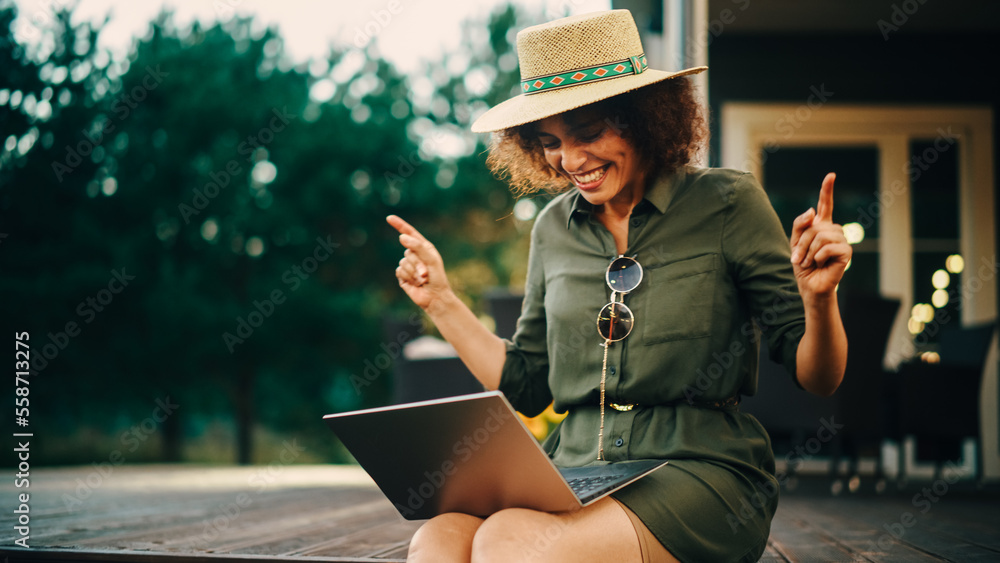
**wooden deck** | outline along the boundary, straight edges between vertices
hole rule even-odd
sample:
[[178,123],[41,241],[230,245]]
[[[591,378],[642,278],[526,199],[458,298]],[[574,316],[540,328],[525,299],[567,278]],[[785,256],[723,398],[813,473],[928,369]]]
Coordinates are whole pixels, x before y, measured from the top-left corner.
[[[151,563],[220,560],[231,562],[250,561],[380,562],[404,561],[408,540],[420,523],[403,520],[360,468],[333,466],[281,466],[238,468],[183,466],[124,466],[103,468],[87,467],[31,470],[29,550],[15,548],[14,514],[16,495],[26,490],[14,488],[12,478],[0,485],[0,547],[7,561],[122,561]],[[763,562],[845,561],[1000,561],[1000,492],[959,483],[936,495],[931,482],[910,484],[906,490],[883,495],[864,493],[832,497],[820,482],[804,485],[794,493],[783,493]]]

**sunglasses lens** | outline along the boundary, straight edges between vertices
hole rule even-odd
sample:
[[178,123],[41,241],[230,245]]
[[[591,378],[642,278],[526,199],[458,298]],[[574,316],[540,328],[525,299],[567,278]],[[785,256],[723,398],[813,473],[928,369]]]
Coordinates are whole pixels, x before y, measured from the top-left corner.
[[609,267],[606,275],[607,283],[612,290],[619,293],[626,293],[635,289],[639,284],[643,276],[642,268],[636,260],[628,257],[619,257],[613,261]]
[[604,339],[612,341],[617,341],[626,337],[630,332],[632,328],[634,320],[633,314],[627,306],[620,302],[614,302],[606,305],[601,311],[598,317],[597,323],[599,333]]

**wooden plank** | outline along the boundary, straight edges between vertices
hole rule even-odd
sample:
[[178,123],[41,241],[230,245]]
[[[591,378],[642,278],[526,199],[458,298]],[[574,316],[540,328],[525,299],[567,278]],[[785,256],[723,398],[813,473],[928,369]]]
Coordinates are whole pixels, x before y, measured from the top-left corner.
[[867,502],[840,502],[846,499],[820,498],[785,502],[784,510],[786,514],[800,521],[806,522],[821,533],[828,536],[859,560],[868,561],[907,561],[919,563],[926,563],[942,561],[941,559],[914,548],[891,536],[879,539],[883,532],[870,524],[856,519],[856,514],[867,512]]
[[793,563],[814,561],[835,562],[847,562],[870,561],[862,556],[854,554],[836,541],[832,536],[821,529],[813,526],[806,521],[798,518],[793,515],[779,503],[779,508],[772,522],[770,539],[776,551],[788,561]]
[[[301,539],[313,535],[321,535],[327,537],[344,534],[344,528],[353,529],[357,526],[370,525],[373,521],[378,521],[392,515],[386,509],[385,503],[380,500],[376,500],[328,511],[301,511],[297,514],[291,514],[258,522],[241,528],[238,533],[229,534],[224,541],[219,541],[206,551],[219,553],[236,552],[250,548],[271,548],[278,554],[289,549],[283,545],[290,540],[305,541]],[[375,519],[366,517],[375,514]]]
[[[392,509],[387,510],[379,503],[375,509],[362,513],[351,514],[350,518],[334,522],[327,522],[325,527],[318,526],[300,533],[292,530],[276,541],[236,547],[227,551],[238,553],[267,553],[285,555],[293,555],[315,550],[316,546],[332,543],[339,545],[349,545],[381,525],[399,518],[398,514]],[[352,553],[344,552],[329,553],[329,555],[352,556],[370,556],[371,552],[380,550],[385,546],[378,545],[374,547]],[[410,537],[406,536],[392,538],[393,543]]]
[[859,524],[869,529],[854,541],[860,546],[866,546],[871,554],[885,560],[889,558],[911,561],[918,559],[920,553],[924,554],[924,561],[997,561],[998,551],[968,541],[961,527],[954,527],[948,532],[941,532],[933,508],[924,515],[909,499],[887,498],[882,499],[828,499],[820,505],[827,507],[822,513],[817,510],[805,517],[820,524],[840,526],[837,534],[843,537],[846,519],[825,514],[848,515]]
[[409,540],[421,523],[412,521],[401,520],[396,522],[387,522],[359,531],[354,535],[319,545],[294,553],[301,556],[323,555],[358,556],[375,557],[379,554],[409,544]]
[[[47,516],[36,516],[32,510],[33,531],[32,537],[39,541],[51,538],[70,539],[84,542],[89,538],[100,537],[106,533],[108,529],[143,526],[161,526],[186,516],[196,517],[204,512],[207,499],[203,497],[185,502],[164,502],[160,500],[155,502],[141,503],[136,499],[130,500],[131,505],[121,501],[89,503],[77,512],[66,512],[62,514],[51,513]],[[10,532],[5,526],[2,532]]]
[[[113,477],[97,483],[72,510],[59,497],[80,489],[79,482],[94,470],[87,467],[68,470],[39,470],[40,476],[31,484],[41,492],[32,495],[32,551],[19,557],[43,557],[53,560],[106,560],[114,554],[114,560],[132,561],[162,556],[212,559],[228,555],[244,561],[278,556],[287,551],[315,551],[315,547],[336,538],[353,538],[358,542],[344,553],[321,553],[310,561],[381,561],[405,559],[395,554],[406,547],[414,527],[397,526],[377,537],[364,537],[366,530],[378,529],[382,524],[399,522],[403,519],[358,467],[347,472],[334,468],[333,473],[349,476],[324,486],[328,472],[305,468],[304,473],[313,477],[302,480],[302,468],[279,468],[268,476],[267,486],[253,487],[247,477],[261,476],[262,468],[195,468],[181,467],[149,470],[143,467],[117,467]],[[13,526],[2,525],[0,544],[13,545]],[[0,501],[12,495],[11,488],[0,485]],[[1,524],[7,515],[0,514]],[[295,487],[299,483],[313,486]]]
[[787,559],[777,550],[773,541],[769,539],[767,546],[758,563],[788,563],[789,560]]
[[942,533],[947,533],[988,550],[1000,553],[1000,502],[985,502],[981,499],[952,498],[947,502],[943,502],[934,507],[931,513],[931,520],[927,523]]
[[[278,514],[285,512],[278,507],[282,504],[297,504],[306,502],[330,491],[311,490],[294,493],[283,492],[275,494],[288,496],[277,503],[267,502],[266,497],[237,512],[226,513],[220,506],[231,502],[232,494],[219,503],[219,497],[205,499],[202,505],[193,510],[177,511],[161,506],[161,512],[148,517],[128,519],[114,515],[94,518],[88,529],[71,529],[59,535],[58,540],[62,545],[119,547],[126,547],[135,542],[148,542],[195,550],[208,550],[213,545],[226,539],[259,532],[259,527],[274,526]],[[347,491],[337,491],[343,503],[352,508],[364,502],[382,502],[370,500],[376,495],[371,491]],[[344,509],[331,509],[328,514],[344,513]]]
[[[164,534],[189,526],[194,528],[206,521],[224,515],[223,507],[235,504],[236,493],[226,492],[212,494],[168,493],[127,494],[120,491],[86,504],[80,511],[34,518],[33,538],[44,540],[57,537],[62,541],[82,545],[110,541],[125,542],[138,537],[148,537],[152,528]],[[376,492],[367,490],[339,489],[324,492],[313,489],[304,491],[279,491],[257,499],[247,508],[238,508],[241,518],[249,518],[254,512],[264,514],[276,502],[310,502],[319,494],[340,495],[349,503],[366,496],[382,496]]]
[[[404,560],[411,536],[423,522],[404,520],[358,468],[288,467],[275,471],[265,488],[249,485],[262,468],[121,467],[71,510],[61,495],[77,492],[81,476],[94,473],[91,467],[32,471],[32,550],[4,550],[10,561],[42,562],[96,561],[152,563],[290,561],[371,563]],[[811,561],[1000,561],[1000,503],[994,490],[982,492],[956,486],[922,513],[913,498],[922,491],[923,484],[915,490],[881,496],[861,495],[830,497],[825,486],[782,494],[769,542],[759,561],[770,563],[789,563]],[[14,538],[10,513],[0,513],[0,545],[12,546]],[[906,511],[914,513],[916,521],[899,539],[887,533]],[[6,507],[16,491],[10,483],[0,483],[0,504]],[[216,533],[206,534],[206,525],[219,518]],[[235,515],[232,508],[239,498],[246,500]]]
[[387,551],[374,555],[381,560],[401,559],[405,561],[408,553],[409,540],[407,540],[405,544]]

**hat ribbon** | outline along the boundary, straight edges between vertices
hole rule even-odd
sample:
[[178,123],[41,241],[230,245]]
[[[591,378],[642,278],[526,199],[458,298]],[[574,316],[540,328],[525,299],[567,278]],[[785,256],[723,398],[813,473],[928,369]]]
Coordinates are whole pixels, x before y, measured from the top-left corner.
[[646,58],[643,54],[619,61],[547,75],[521,80],[522,92],[526,95],[563,88],[580,84],[615,78],[628,75],[637,75],[647,70],[648,66]]

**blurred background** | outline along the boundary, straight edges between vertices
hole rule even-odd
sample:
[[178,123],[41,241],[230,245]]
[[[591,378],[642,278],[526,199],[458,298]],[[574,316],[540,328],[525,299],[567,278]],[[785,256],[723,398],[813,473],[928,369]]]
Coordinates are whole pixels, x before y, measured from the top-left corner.
[[[413,398],[413,360],[448,357],[392,275],[401,250],[384,216],[401,214],[439,246],[455,287],[491,329],[510,331],[525,273],[528,230],[548,196],[516,199],[484,168],[486,138],[467,131],[480,112],[518,91],[515,30],[560,16],[614,7],[632,9],[653,69],[709,64],[696,83],[711,115],[712,142],[701,163],[750,170],[763,182],[785,226],[814,202],[824,173],[838,171],[835,221],[845,224],[856,253],[840,292],[895,302],[872,350],[880,382],[873,393],[895,414],[908,390],[897,378],[911,365],[947,363],[948,331],[987,327],[981,347],[960,353],[974,379],[954,404],[974,409],[973,422],[959,431],[952,448],[929,445],[932,456],[959,459],[970,436],[984,471],[1000,476],[996,342],[995,184],[997,77],[979,61],[997,47],[999,8],[990,2],[796,2],[789,0],[466,2],[374,0],[318,9],[311,3],[237,0],[135,4],[110,0],[0,0],[0,286],[3,334],[31,334],[30,423],[36,464],[89,464],[119,450],[127,462],[268,463],[293,441],[305,448],[301,463],[351,461],[320,420],[323,414]],[[908,435],[904,416],[878,422],[875,458],[884,439],[901,445]],[[914,373],[937,393],[952,372]],[[541,436],[560,419],[551,411],[529,424]],[[815,430],[819,406],[787,433]],[[779,402],[758,407],[763,419],[791,401],[776,391]],[[432,373],[461,371],[453,357]],[[22,432],[11,412],[4,426]]]
[[[386,403],[393,387],[392,367],[403,340],[425,332],[422,319],[397,286],[393,271],[402,251],[383,217],[392,212],[407,218],[440,246],[456,287],[477,311],[485,291],[522,283],[527,231],[537,206],[527,199],[517,207],[504,185],[490,176],[483,164],[486,138],[467,131],[475,115],[508,96],[518,80],[512,30],[550,18],[544,9],[494,2],[433,8],[399,2],[368,2],[318,13],[308,4],[223,1],[212,4],[188,2],[169,7],[120,2],[0,2],[0,284],[5,331],[29,331],[32,348],[30,427],[37,435],[35,463],[90,463],[119,448],[127,461],[268,462],[293,437],[306,449],[299,462],[348,460],[321,420],[322,414]],[[385,337],[386,320],[399,317],[406,328]]]

